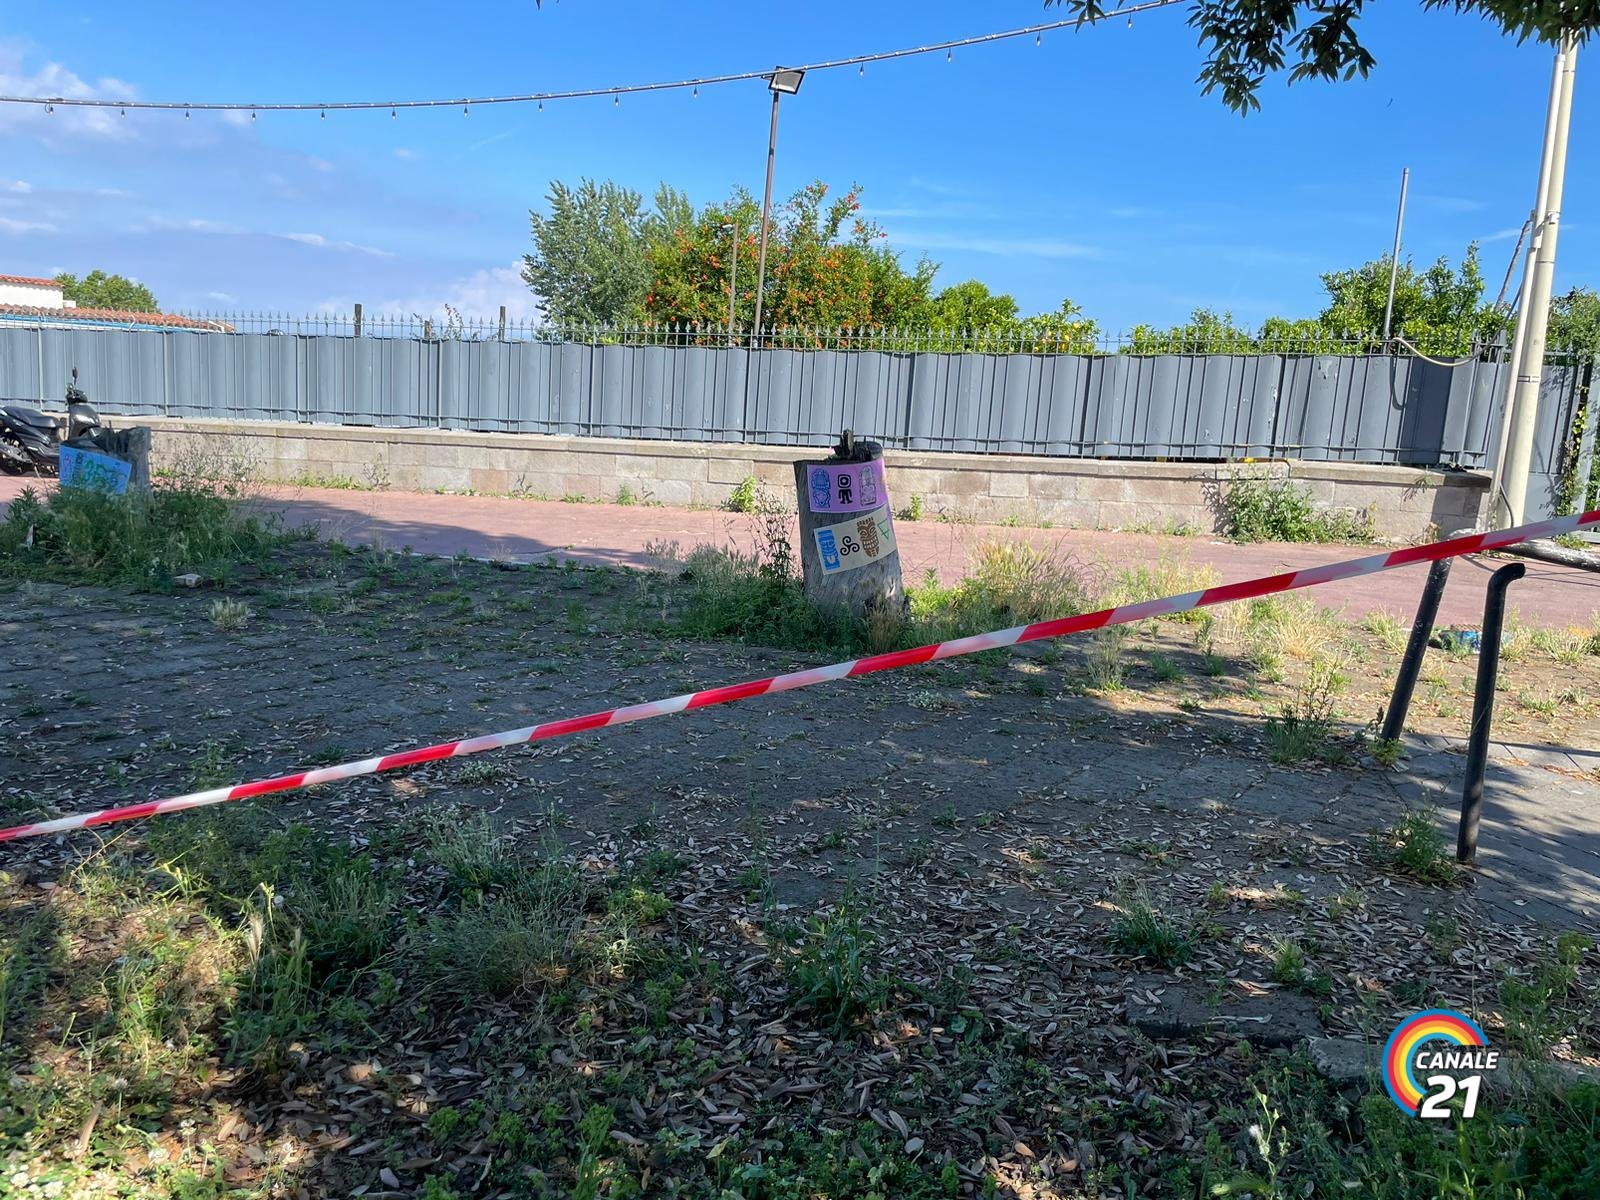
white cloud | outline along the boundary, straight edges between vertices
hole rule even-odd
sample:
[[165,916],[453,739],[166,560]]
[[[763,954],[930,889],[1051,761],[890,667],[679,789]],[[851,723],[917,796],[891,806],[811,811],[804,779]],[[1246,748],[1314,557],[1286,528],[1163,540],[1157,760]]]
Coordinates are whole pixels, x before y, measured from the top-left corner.
[[393,152],[395,157],[400,159],[410,161],[422,158],[420,152],[407,147],[397,147]]
[[395,256],[393,252],[379,248],[342,240],[332,240],[315,233],[291,233],[275,235],[311,247],[361,253],[382,258],[390,258]]
[[1523,234],[1525,226],[1502,229],[1485,236],[1481,240],[1486,243],[1501,241],[1519,237]]
[[308,156],[305,161],[314,170],[325,173],[332,173],[335,169],[334,164],[328,160],[318,157],[312,156]]
[[[91,83],[58,62],[48,62],[30,69],[25,63],[22,47],[15,42],[0,42],[0,95],[73,99],[105,98],[134,99],[138,94],[135,86],[112,77],[102,77]],[[106,138],[130,138],[136,136],[136,127],[120,116],[118,110],[59,105],[51,112],[41,105],[12,104],[0,106],[0,129],[24,129],[47,141],[73,137]]]
[[33,185],[26,181],[18,180],[12,182],[7,189],[10,192],[24,195],[33,193]]
[[[485,268],[426,292],[418,292],[409,298],[389,299],[377,304],[366,304],[366,311],[376,315],[409,317],[413,314],[442,318],[447,304],[458,311],[465,320],[497,320],[499,306],[506,306],[508,320],[523,323],[540,321],[544,315],[543,307],[521,278],[521,260],[505,267]],[[349,311],[354,298],[335,297],[322,301],[315,311]]]
[[5,217],[0,217],[0,232],[11,234],[21,234],[33,232],[56,232],[56,226],[47,223],[22,220]]
[[207,299],[221,303],[234,303],[237,298],[233,295],[228,293],[217,291],[210,291],[205,294]]
[[249,128],[253,123],[252,114],[234,110],[223,110],[220,115],[224,123],[239,128]]
[[171,231],[210,234],[238,234],[246,231],[232,224],[205,218],[188,218],[172,217],[161,214],[154,214],[132,227],[129,232],[142,233]]

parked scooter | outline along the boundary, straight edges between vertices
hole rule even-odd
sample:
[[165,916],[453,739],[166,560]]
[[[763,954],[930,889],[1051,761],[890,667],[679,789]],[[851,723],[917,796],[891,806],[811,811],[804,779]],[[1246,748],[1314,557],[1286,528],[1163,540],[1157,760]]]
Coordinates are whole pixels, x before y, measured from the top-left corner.
[[59,445],[101,429],[102,422],[86,393],[77,386],[78,371],[73,367],[71,381],[66,389],[67,414],[64,420],[53,417],[30,405],[20,403],[0,404],[0,471],[11,474],[59,475]]

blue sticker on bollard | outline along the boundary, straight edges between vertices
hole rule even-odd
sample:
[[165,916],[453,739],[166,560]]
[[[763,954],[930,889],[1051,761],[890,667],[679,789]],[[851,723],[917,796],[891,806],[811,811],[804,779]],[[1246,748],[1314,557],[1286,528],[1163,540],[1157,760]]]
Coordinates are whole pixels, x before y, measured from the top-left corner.
[[829,572],[839,570],[842,564],[834,536],[831,530],[824,529],[816,532],[817,543],[821,553],[824,571]]
[[107,491],[117,494],[125,494],[131,477],[132,466],[127,462],[107,455],[63,445],[60,450],[60,483],[62,487],[76,487]]

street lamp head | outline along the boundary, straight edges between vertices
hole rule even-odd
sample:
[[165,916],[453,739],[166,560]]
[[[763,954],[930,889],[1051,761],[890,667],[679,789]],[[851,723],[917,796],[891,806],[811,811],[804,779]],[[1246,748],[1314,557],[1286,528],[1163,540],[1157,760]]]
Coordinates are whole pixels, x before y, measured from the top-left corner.
[[805,72],[803,70],[776,68],[772,74],[768,76],[769,89],[775,93],[793,95],[798,93]]

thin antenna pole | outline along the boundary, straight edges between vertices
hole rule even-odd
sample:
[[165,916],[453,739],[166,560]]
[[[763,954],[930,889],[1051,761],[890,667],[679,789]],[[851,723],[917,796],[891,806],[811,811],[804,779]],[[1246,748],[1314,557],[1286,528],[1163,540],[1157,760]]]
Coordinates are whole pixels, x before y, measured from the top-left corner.
[[1398,258],[1400,251],[1409,176],[1409,167],[1403,169],[1393,247],[1391,254],[1391,265],[1382,336],[1383,347],[1387,350],[1391,333],[1393,305],[1398,269]]

